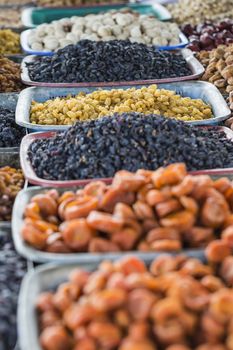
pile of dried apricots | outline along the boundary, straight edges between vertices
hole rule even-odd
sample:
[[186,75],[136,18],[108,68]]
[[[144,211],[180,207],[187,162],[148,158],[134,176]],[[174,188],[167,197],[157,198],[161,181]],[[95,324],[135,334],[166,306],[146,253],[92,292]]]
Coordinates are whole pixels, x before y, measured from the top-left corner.
[[[154,171],[138,170],[135,174],[123,170],[116,173],[110,186],[100,181],[95,181],[76,191],[66,191],[60,194],[55,190],[48,190],[32,197],[25,210],[23,226],[21,232],[23,239],[30,245],[37,249],[54,253],[89,252],[113,252],[139,250],[145,252],[158,252],[162,251],[177,252],[185,248],[201,248],[209,246],[206,251],[209,259],[216,262],[231,254],[233,246],[233,186],[230,180],[226,178],[213,179],[206,175],[193,176],[187,173],[184,163],[177,163]],[[223,238],[217,240],[218,236]]]
[[125,257],[115,262],[105,261],[100,264],[97,270],[92,273],[81,269],[76,269],[72,271],[67,282],[59,285],[55,292],[45,292],[37,298],[37,308],[40,330],[40,344],[44,350],[193,350],[233,350],[233,256],[225,258],[221,264],[214,267],[208,266],[196,259],[183,256],[174,257],[164,255],[156,259],[148,269],[143,261],[133,257]]

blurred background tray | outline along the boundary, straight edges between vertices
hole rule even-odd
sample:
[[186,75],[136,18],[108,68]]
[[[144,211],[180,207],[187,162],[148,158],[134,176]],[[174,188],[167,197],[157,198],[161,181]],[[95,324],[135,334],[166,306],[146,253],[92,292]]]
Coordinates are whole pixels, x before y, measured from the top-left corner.
[[21,18],[22,22],[25,27],[34,27],[43,23],[51,23],[52,21],[70,17],[75,16],[84,16],[91,13],[96,14],[112,10],[120,10],[125,8],[129,8],[141,14],[148,14],[153,16],[161,20],[171,20],[171,15],[167,9],[162,5],[157,3],[149,4],[142,4],[144,3],[136,4],[131,4],[122,4],[118,5],[114,4],[110,5],[94,6],[83,7],[81,8],[73,7],[67,8],[69,7],[45,8],[37,8],[33,7],[29,8],[25,8],[22,12]]

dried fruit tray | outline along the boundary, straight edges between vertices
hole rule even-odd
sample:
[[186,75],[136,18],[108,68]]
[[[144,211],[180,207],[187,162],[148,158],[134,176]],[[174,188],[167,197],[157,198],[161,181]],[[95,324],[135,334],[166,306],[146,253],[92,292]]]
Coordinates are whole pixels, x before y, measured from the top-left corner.
[[38,7],[36,8],[32,7],[24,9],[22,13],[21,18],[22,22],[25,27],[34,27],[43,23],[50,23],[55,20],[58,20],[64,18],[68,18],[74,16],[84,16],[90,14],[90,13],[95,14],[112,10],[119,10],[125,8],[129,8],[142,14],[149,14],[156,17],[160,20],[170,20],[171,16],[170,12],[163,6],[159,4],[155,3],[151,4],[138,4],[131,3],[127,4],[109,4],[100,6],[70,7],[58,7],[50,8]]
[[[17,252],[26,258],[32,261],[44,263],[46,262],[73,263],[71,262],[82,263],[89,263],[91,262],[98,263],[104,259],[108,259],[113,260],[118,258],[124,255],[129,254],[129,252],[112,253],[114,252],[96,254],[90,253],[70,253],[66,254],[58,253],[52,253],[41,251],[29,246],[23,239],[20,232],[23,224],[23,214],[26,206],[29,202],[32,197],[38,193],[42,193],[45,189],[40,187],[33,187],[22,190],[19,194],[16,199],[13,210],[12,223],[12,231],[14,243]],[[186,249],[181,252],[191,256],[195,256],[199,258],[204,258],[204,253],[202,249]],[[161,253],[154,253],[156,252],[146,253],[134,251],[130,253],[131,253],[140,257],[144,259],[151,259],[157,256],[161,255]],[[70,190],[78,187],[68,187],[64,189],[59,189],[60,194],[66,190]],[[181,253],[178,252],[174,254]]]
[[[23,31],[20,36],[20,40],[21,46],[24,52],[31,55],[46,56],[51,56],[55,53],[54,52],[50,51],[36,51],[30,48],[30,47],[28,44],[28,38],[30,34],[32,29],[28,29],[24,31]],[[155,47],[161,50],[175,50],[184,48],[188,43],[188,40],[185,35],[181,32],[179,36],[180,40],[180,42],[178,45],[168,46],[157,46]]]
[[[0,107],[14,109],[16,108],[17,103],[19,95],[18,93],[1,93],[0,96]],[[12,161],[14,160],[15,156],[15,154],[19,153],[19,147],[10,147],[6,148],[0,147],[0,167],[5,165],[3,164],[6,163],[7,165],[8,158],[7,160],[8,157],[10,162],[11,164],[10,156],[11,158],[10,154],[12,154]]]
[[[34,131],[55,131],[67,129],[70,126],[64,125],[37,125],[30,123],[30,109],[32,101],[43,102],[58,97],[63,97],[69,95],[75,95],[82,91],[88,93],[101,89],[97,87],[67,88],[48,88],[46,89],[42,87],[31,87],[25,89],[20,93],[16,111],[16,123]],[[218,89],[214,85],[207,82],[197,81],[184,81],[186,82],[181,82],[158,84],[158,87],[165,89],[172,90],[184,97],[190,97],[194,99],[201,99],[212,107],[213,117],[208,120],[187,122],[188,123],[196,125],[211,125],[216,124],[228,118],[231,113],[224,99]],[[114,88],[126,89],[133,86],[127,85],[114,86]],[[113,88],[113,86],[108,86],[103,88],[108,90]],[[144,85],[137,85],[138,89]]]
[[107,82],[71,83],[56,83],[42,82],[34,81],[30,79],[29,72],[27,64],[35,61],[37,56],[26,56],[23,60],[21,66],[21,79],[25,85],[30,85],[34,86],[55,87],[83,87],[96,86],[100,87],[109,86],[119,86],[127,84],[130,85],[136,85],[160,83],[176,82],[181,81],[194,80],[199,78],[203,74],[205,70],[201,63],[196,59],[191,50],[187,49],[181,50],[182,57],[183,56],[192,72],[189,76],[178,77],[174,78],[156,79],[145,80],[116,82]]
[[[61,188],[75,186],[83,186],[96,179],[75,180],[63,181],[48,180],[44,179],[38,177],[33,169],[30,161],[27,156],[28,150],[30,145],[34,140],[39,139],[47,139],[53,137],[55,134],[55,132],[46,132],[42,133],[35,133],[29,134],[23,138],[22,143],[21,141],[20,156],[21,166],[24,173],[25,178],[27,179],[29,183],[36,185],[45,186],[53,186],[51,187]],[[224,169],[203,170],[199,171],[191,172],[193,174],[201,174],[205,173],[213,175],[233,174],[233,168],[228,168]],[[227,137],[233,141],[233,132],[230,128],[214,126],[208,128],[214,128],[215,130],[224,131]],[[111,183],[111,178],[100,179],[106,183]]]
[[[77,268],[77,264],[73,264],[56,266],[50,264],[46,264],[37,267],[26,274],[21,285],[18,306],[18,325],[19,345],[21,350],[42,350],[42,349],[39,343],[38,330],[38,323],[35,310],[35,302],[39,295],[43,292],[54,290],[57,286],[63,282],[66,282],[71,271],[75,268]],[[81,262],[78,266],[89,271],[93,271],[97,268],[98,264],[97,262]],[[146,254],[144,254],[143,260],[148,264],[157,257],[154,254],[153,258],[148,258]]]

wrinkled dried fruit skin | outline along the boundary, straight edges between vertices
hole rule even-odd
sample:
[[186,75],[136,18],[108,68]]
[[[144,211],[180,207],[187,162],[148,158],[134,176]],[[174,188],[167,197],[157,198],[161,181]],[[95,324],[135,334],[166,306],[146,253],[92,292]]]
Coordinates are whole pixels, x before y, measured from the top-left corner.
[[[22,84],[20,76],[21,72],[20,68],[20,64],[14,62],[7,58],[2,55],[0,55],[1,74],[0,77],[0,92],[2,93],[17,92],[21,91],[24,87],[24,85]],[[0,22],[1,24],[1,20],[0,18]]]
[[233,295],[226,276],[231,256],[222,262],[222,266],[214,265],[206,265],[197,259],[181,256],[162,255],[147,267],[143,261],[133,256],[127,256],[116,261],[104,261],[94,272],[86,272],[79,269],[72,272],[68,281],[58,286],[56,292],[45,292],[37,299],[37,310],[39,318],[40,339],[43,350],[78,349],[81,345],[83,350],[136,350],[198,350],[227,350],[231,348],[233,325],[232,321],[233,307]]

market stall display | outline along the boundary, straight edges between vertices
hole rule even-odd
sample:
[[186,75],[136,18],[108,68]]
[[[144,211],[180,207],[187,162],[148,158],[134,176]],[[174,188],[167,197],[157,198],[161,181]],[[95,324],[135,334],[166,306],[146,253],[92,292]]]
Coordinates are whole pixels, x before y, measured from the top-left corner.
[[[233,143],[233,0],[172,0],[167,7],[160,6],[167,1],[149,2],[105,0],[0,0],[0,350],[233,350]],[[50,261],[53,265],[35,266]],[[20,282],[26,273],[19,296]]]
[[[48,24],[42,24],[22,34],[21,41],[23,48],[30,53],[37,52],[43,54],[53,52],[68,45],[75,44],[81,40],[86,39],[96,41],[123,40],[128,40],[141,43],[155,45],[159,47],[180,45],[180,30],[176,23],[166,22],[159,21],[156,17],[147,14],[143,15],[129,9],[128,11],[120,10],[112,10],[104,13],[94,14],[89,14],[82,17],[78,16],[74,16],[70,18],[64,18]],[[25,46],[29,46],[29,52]]]
[[0,93],[11,92],[16,92],[21,90],[25,87],[24,86],[21,81],[20,74],[21,76],[20,65],[21,64],[16,63],[0,54],[0,67],[1,71],[0,78]]
[[[232,263],[232,257],[227,257],[217,266],[208,265],[196,259],[189,259],[184,256],[173,257],[169,256],[164,256],[151,262],[146,266],[145,262],[132,256],[117,260],[116,262],[104,261],[97,266],[93,264],[86,265],[37,268],[36,272],[27,276],[21,294],[20,316],[27,326],[20,325],[20,342],[27,350],[33,345],[37,349],[44,349],[49,350],[58,349],[58,344],[63,344],[65,349],[77,349],[84,348],[96,349],[145,350],[175,350],[217,350],[230,348],[232,341],[232,272],[229,276],[229,267]],[[29,320],[25,318],[25,314],[32,316]],[[35,317],[35,308],[37,312]]]

